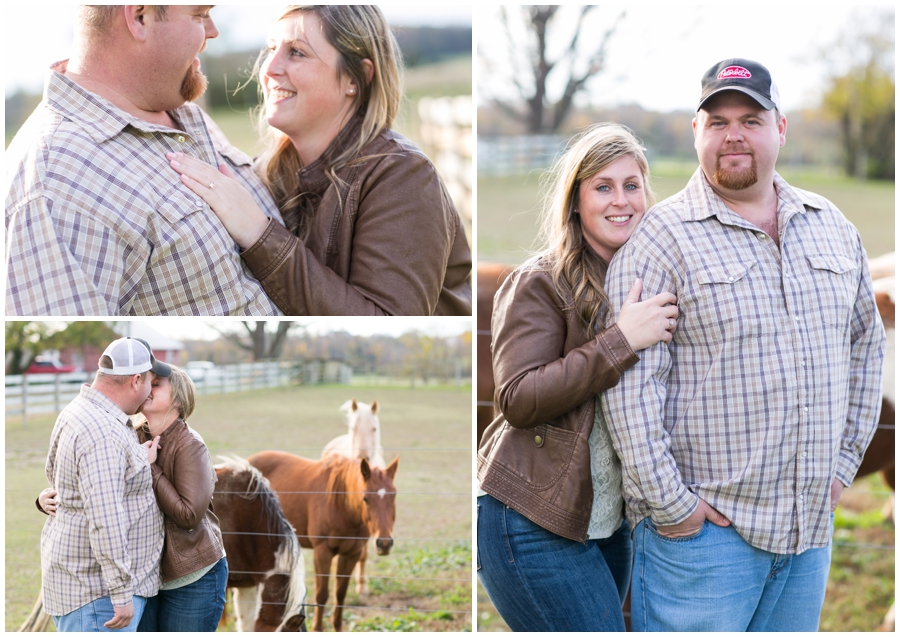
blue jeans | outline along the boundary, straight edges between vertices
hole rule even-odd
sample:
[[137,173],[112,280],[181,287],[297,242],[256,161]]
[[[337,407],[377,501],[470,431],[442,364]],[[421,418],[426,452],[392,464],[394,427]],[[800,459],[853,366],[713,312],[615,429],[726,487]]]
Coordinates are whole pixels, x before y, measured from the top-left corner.
[[198,580],[188,585],[170,590],[160,590],[156,596],[149,599],[137,632],[215,632],[224,608],[228,569],[226,559],[222,557],[214,567]]
[[140,621],[148,598],[135,596],[133,598],[134,614],[128,626],[118,629],[105,628],[104,623],[113,618],[114,612],[110,597],[99,598],[63,616],[52,616],[57,632],[135,632]]
[[552,533],[488,495],[477,497],[477,566],[479,579],[497,610],[513,631],[625,631],[621,607],[627,592],[631,571],[632,549],[627,523],[623,524],[610,538],[579,543]]
[[767,552],[749,545],[732,526],[720,527],[707,521],[697,534],[684,538],[671,539],[660,536],[648,517],[641,521],[634,530],[635,555],[632,588],[632,624],[635,631],[708,631],[731,632],[760,631],[816,631],[825,595],[831,556],[831,546],[808,550],[798,555],[784,555]]

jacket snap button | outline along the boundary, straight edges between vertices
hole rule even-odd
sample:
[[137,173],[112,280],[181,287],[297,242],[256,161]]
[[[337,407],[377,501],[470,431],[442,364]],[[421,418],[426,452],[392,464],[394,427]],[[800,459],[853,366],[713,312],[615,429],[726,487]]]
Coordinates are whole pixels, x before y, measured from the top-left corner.
[[539,447],[542,446],[543,440],[543,439],[540,435],[536,435],[534,438],[535,445]]

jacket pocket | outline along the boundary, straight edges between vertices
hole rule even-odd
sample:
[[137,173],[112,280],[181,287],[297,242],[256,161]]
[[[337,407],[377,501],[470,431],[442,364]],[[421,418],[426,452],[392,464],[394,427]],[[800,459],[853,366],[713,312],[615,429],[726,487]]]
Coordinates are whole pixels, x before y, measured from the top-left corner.
[[543,490],[553,486],[568,468],[578,437],[578,433],[547,424],[528,429],[517,429],[510,426],[506,427],[496,453],[502,460],[503,466],[535,490]]

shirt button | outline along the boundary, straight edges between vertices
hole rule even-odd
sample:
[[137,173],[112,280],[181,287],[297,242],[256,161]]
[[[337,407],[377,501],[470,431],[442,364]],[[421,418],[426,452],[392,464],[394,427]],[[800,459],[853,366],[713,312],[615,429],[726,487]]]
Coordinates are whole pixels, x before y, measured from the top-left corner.
[[809,410],[808,407],[804,407],[803,410],[806,413],[808,413]]
[[730,281],[728,282],[733,282],[735,278],[730,276],[728,280]]
[[536,446],[540,447],[543,443],[543,439],[540,435],[536,435],[534,438],[534,443],[535,441]]
[[804,458],[806,458],[808,454],[806,453],[808,452],[802,452],[801,456]]
[[798,496],[800,498],[798,499],[802,501],[804,499],[804,495],[802,493]]
[[194,203],[196,206],[201,207],[203,206],[203,202],[200,200],[195,200]]
[[765,233],[761,233],[757,235],[760,240],[764,240],[765,239],[767,235]]
[[177,141],[180,143],[184,143],[186,140],[185,136],[181,135],[178,135],[177,137]]
[[801,319],[797,316],[792,317],[794,318],[795,322],[799,322],[800,320]]

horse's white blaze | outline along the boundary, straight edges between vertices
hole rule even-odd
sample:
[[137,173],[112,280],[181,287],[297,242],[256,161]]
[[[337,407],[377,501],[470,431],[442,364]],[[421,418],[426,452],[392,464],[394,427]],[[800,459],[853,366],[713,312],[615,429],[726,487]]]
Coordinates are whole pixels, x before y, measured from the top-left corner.
[[384,498],[384,497],[386,493],[386,489],[384,488],[380,488],[377,492],[380,498]]

